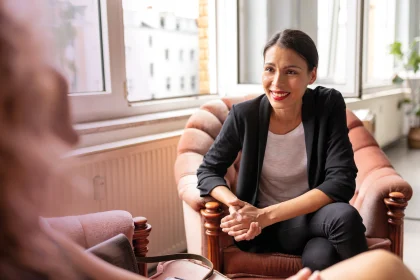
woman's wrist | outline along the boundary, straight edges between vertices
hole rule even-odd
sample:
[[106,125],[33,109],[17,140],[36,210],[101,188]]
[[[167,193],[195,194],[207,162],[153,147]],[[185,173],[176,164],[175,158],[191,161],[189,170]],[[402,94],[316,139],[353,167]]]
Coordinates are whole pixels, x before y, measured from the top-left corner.
[[267,227],[280,221],[282,220],[280,219],[282,218],[278,217],[278,208],[281,207],[281,203],[273,205],[261,209],[261,212],[259,220],[260,222],[260,226],[263,228]]
[[260,209],[260,213],[257,218],[259,225],[262,229],[269,226],[273,224],[270,219],[270,209],[268,207]]
[[228,206],[229,207],[236,203],[239,199],[237,198],[235,194],[233,194],[229,188],[225,186],[217,186],[210,192],[210,196],[211,196],[222,203]]

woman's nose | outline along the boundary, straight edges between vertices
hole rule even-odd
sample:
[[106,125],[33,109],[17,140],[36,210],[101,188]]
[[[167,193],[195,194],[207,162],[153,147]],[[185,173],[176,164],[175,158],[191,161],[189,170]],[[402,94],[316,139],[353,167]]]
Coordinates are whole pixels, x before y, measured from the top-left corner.
[[276,73],[273,78],[272,83],[274,85],[279,86],[282,82],[283,77],[280,73]]

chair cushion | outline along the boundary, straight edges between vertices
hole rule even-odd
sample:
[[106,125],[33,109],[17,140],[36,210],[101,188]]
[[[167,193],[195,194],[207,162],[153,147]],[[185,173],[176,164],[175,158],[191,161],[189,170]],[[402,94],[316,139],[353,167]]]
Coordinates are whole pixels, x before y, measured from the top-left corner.
[[[199,280],[203,278],[209,271],[207,267],[202,265],[195,261],[191,260],[174,260],[176,261],[171,261],[160,263],[157,268],[157,273],[149,278],[151,279],[162,280],[172,277],[177,277],[181,279],[190,280]],[[212,280],[224,280],[229,279],[220,273],[215,270],[213,274],[209,279]]]
[[[260,278],[277,279],[284,279],[297,273],[302,268],[301,257],[297,256],[278,253],[272,254],[260,254],[250,253],[242,251],[234,245],[233,245],[223,249],[224,267],[224,274],[228,277],[234,279],[247,279],[247,280]],[[380,249],[390,250],[391,242],[389,239],[381,238],[367,238],[367,242],[369,250]]]
[[252,277],[261,277],[265,276],[280,277],[286,278],[294,274],[302,268],[301,262],[301,258],[298,256],[276,253],[266,254],[259,254],[244,252],[235,246],[231,246],[224,249],[223,253],[224,274],[229,278]]

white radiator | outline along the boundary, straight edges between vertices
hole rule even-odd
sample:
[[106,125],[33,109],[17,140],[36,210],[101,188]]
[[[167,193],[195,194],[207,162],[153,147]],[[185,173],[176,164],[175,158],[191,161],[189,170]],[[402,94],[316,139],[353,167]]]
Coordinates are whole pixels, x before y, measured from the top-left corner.
[[85,178],[86,184],[81,184],[81,192],[74,191],[70,194],[61,192],[64,200],[70,204],[65,203],[61,210],[61,215],[71,215],[119,209],[129,211],[134,216],[144,216],[153,227],[149,239],[149,256],[179,252],[186,250],[185,231],[182,210],[182,203],[178,196],[173,171],[177,153],[176,150],[179,136],[156,140],[148,141],[144,143],[136,143],[114,149],[110,148],[92,153],[83,153],[76,158],[75,172]]

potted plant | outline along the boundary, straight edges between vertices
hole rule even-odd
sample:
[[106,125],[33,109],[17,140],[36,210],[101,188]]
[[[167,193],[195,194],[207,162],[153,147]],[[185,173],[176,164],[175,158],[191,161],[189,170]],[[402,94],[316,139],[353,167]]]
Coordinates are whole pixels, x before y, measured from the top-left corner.
[[410,98],[405,98],[399,102],[399,108],[404,105],[408,119],[410,127],[407,138],[409,148],[415,148],[420,149],[420,78],[415,79],[415,74],[420,68],[420,61],[419,48],[420,37],[416,37],[410,45],[407,51],[403,52],[401,42],[397,41],[390,45],[390,54],[394,56],[400,70],[399,74],[396,74],[393,79],[393,83],[400,84],[405,80],[406,80],[408,86],[411,90]]

